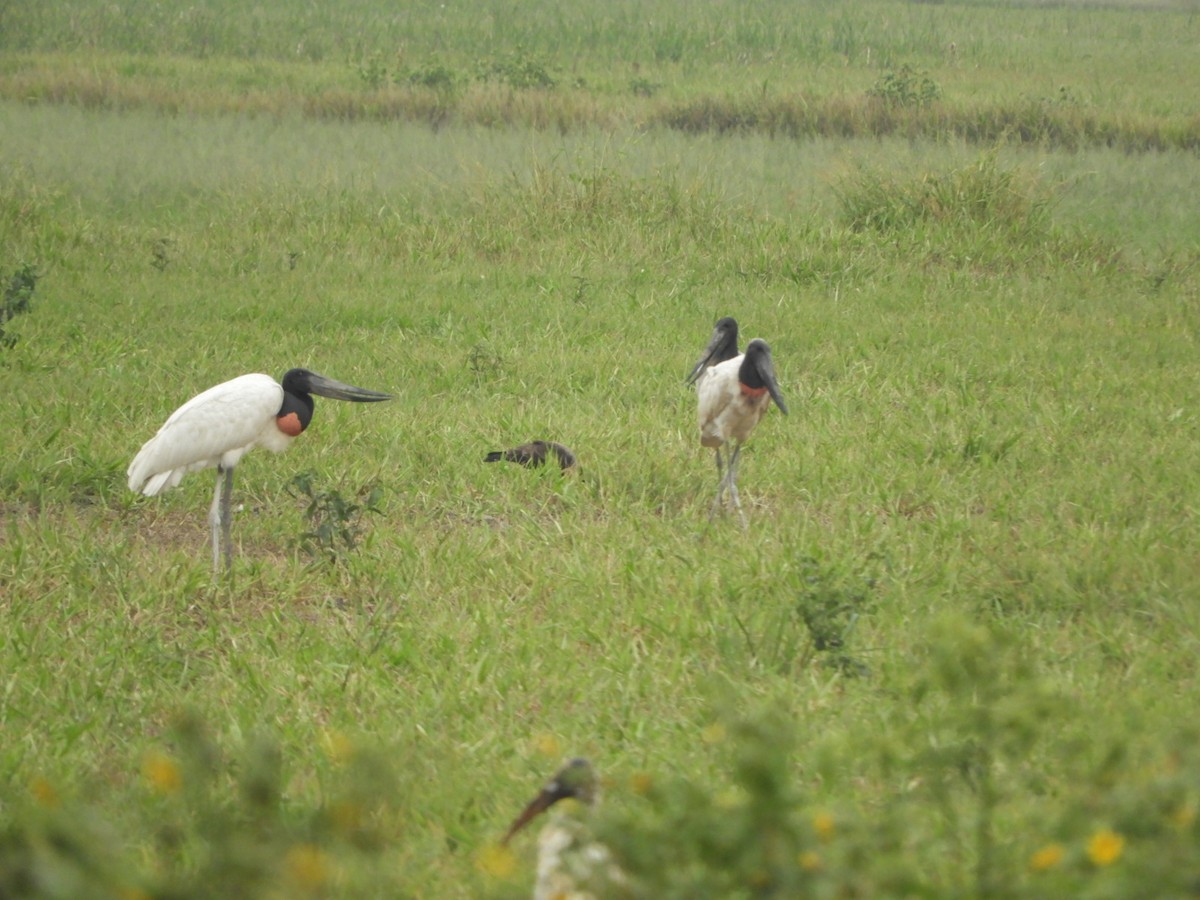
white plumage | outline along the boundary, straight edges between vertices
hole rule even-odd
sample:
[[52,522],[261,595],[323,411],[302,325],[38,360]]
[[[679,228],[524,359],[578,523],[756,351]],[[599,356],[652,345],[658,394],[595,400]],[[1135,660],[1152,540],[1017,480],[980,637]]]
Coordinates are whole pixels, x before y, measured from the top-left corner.
[[277,453],[287,449],[293,437],[281,431],[275,421],[275,414],[282,408],[284,388],[267,374],[247,374],[210,388],[179,407],[153,437],[143,445],[128,469],[129,489],[153,497],[179,484],[185,474],[211,467],[232,468],[252,448],[263,447]]
[[596,900],[596,894],[589,888],[599,883],[620,881],[608,848],[597,841],[585,823],[567,813],[552,814],[552,820],[539,832],[537,866],[533,900]]
[[389,395],[348,385],[303,369],[291,369],[279,383],[266,374],[247,374],[215,386],[190,399],[175,411],[153,437],[142,446],[127,470],[129,489],[153,497],[179,484],[186,473],[212,467],[217,468],[217,479],[209,519],[212,535],[213,567],[218,570],[223,543],[227,565],[231,565],[230,504],[234,469],[244,454],[258,446],[280,453],[309,426],[314,409],[312,394],[355,402],[369,402],[389,399]]
[[[736,486],[737,462],[741,447],[755,429],[773,400],[783,414],[788,412],[778,384],[769,347],[762,339],[751,340],[745,353],[713,364],[710,357],[729,349],[728,337],[715,333],[705,355],[693,370],[692,379],[697,385],[698,419],[702,446],[714,449],[719,477],[718,489],[709,517],[710,521],[720,507],[727,490],[744,528],[747,524]],[[721,448],[732,441],[733,447],[727,465],[723,462]]]

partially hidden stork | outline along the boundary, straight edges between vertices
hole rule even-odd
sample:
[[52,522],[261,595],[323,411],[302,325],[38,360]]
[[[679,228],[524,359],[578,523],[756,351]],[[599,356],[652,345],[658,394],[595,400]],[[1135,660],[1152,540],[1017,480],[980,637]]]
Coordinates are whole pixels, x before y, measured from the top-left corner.
[[[744,528],[747,524],[736,486],[737,462],[742,444],[747,440],[773,400],[783,414],[787,414],[787,407],[779,387],[769,346],[761,339],[753,339],[741,356],[736,353],[736,322],[727,318],[719,321],[708,346],[687,380],[697,385],[698,415],[702,446],[715,449],[719,479],[717,491],[709,516],[711,523],[727,491]],[[732,440],[734,445],[727,462],[723,460],[721,448]]]
[[484,462],[510,461],[531,468],[539,467],[545,464],[552,454],[556,458],[561,470],[565,472],[576,466],[577,460],[573,452],[567,447],[557,442],[541,440],[535,440],[504,451],[492,451],[484,457]]
[[313,395],[352,402],[375,402],[391,399],[388,394],[351,386],[298,367],[285,373],[281,383],[264,374],[246,374],[201,392],[176,410],[154,436],[142,446],[127,470],[129,489],[152,497],[178,485],[185,474],[214,466],[217,470],[216,486],[209,515],[214,570],[219,570],[222,546],[227,568],[232,566],[231,501],[234,468],[245,453],[258,446],[279,453],[310,425],[314,408]]
[[515,819],[501,843],[506,845],[527,824],[562,800],[571,799],[577,800],[583,810],[557,811],[539,834],[537,871],[533,900],[595,900],[597,895],[589,889],[628,882],[625,874],[617,867],[607,846],[597,841],[586,821],[586,815],[599,801],[599,781],[593,767],[585,758],[574,758],[565,764]]

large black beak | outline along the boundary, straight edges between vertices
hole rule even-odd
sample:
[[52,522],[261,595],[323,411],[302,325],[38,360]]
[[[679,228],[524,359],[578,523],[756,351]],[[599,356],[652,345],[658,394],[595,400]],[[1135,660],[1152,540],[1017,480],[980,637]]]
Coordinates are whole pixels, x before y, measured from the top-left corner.
[[501,843],[506,844],[527,824],[567,795],[555,791],[549,787],[544,789],[530,802],[519,816],[513,821]]
[[717,322],[709,343],[700,359],[696,364],[686,380],[686,384],[692,384],[707,367],[737,357],[737,340],[738,334],[736,320],[726,317]]
[[295,393],[309,393],[332,399],[354,402],[377,402],[391,399],[391,395],[346,384],[304,369],[293,369],[286,374],[283,380],[283,387]]
[[513,821],[501,843],[506,845],[513,836],[539,815],[561,800],[573,797],[589,804],[594,801],[596,788],[594,771],[586,759],[576,758],[568,762],[525,808],[521,814]]

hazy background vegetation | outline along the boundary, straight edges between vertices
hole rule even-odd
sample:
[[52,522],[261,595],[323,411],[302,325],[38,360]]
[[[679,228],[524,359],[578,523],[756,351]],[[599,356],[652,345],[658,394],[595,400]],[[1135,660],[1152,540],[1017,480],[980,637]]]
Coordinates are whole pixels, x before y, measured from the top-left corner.
[[[1194,721],[1198,613],[1197,436],[1200,82],[1189,78],[1200,28],[1196,3],[414,3],[65,3],[0,2],[0,728],[0,894],[16,896],[522,896],[532,880],[532,837],[501,853],[492,844],[564,755],[587,754],[606,777],[604,832],[651,896],[1140,896],[1151,878],[1166,897],[1194,890],[1199,786]],[[132,496],[123,475],[136,449],[190,395],[246,371],[281,374],[295,364],[396,396],[370,409],[318,400],[313,427],[284,457],[250,454],[238,469],[234,576],[214,580],[205,543],[212,473],[197,473],[159,501]],[[716,480],[683,379],[721,314],[770,342],[792,415],[769,414],[744,452],[740,483],[751,526],[704,522]],[[481,464],[485,452],[537,437],[564,441],[580,456],[582,478]]]

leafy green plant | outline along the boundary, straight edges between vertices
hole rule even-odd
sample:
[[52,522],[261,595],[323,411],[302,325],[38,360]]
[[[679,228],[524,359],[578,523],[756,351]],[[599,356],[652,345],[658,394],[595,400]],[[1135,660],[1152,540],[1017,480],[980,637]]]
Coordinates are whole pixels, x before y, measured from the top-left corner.
[[919,860],[897,860],[891,846],[899,839],[889,816],[864,817],[848,809],[828,807],[817,800],[797,776],[796,723],[781,709],[766,709],[729,717],[725,723],[714,726],[710,741],[729,754],[722,779],[715,783],[703,783],[681,776],[638,775],[631,779],[632,797],[618,809],[601,811],[595,829],[628,876],[621,889],[601,895],[607,897],[706,900],[734,897],[893,896],[908,894],[919,881]]
[[100,896],[104,888],[122,884],[121,868],[117,861],[120,852],[116,836],[102,815],[91,809],[81,810],[63,802],[56,789],[40,778],[30,786],[30,796],[23,800],[12,797],[0,826],[0,897],[55,900],[86,896]]
[[967,863],[962,870],[972,871],[971,896],[996,896],[1008,879],[1011,862],[1002,856],[998,820],[1002,806],[1014,792],[1025,789],[1023,763],[1030,757],[1061,702],[1045,684],[1031,658],[1010,634],[952,616],[935,622],[927,648],[928,657],[912,688],[912,708],[916,716],[915,729],[921,737],[911,761],[947,821],[955,824],[950,836]]
[[652,97],[661,90],[662,84],[641,76],[637,76],[629,80],[629,90],[633,95],[643,97]]
[[846,181],[838,190],[846,225],[855,230],[906,231],[920,224],[936,224],[959,230],[978,230],[1041,239],[1047,231],[1053,198],[1051,193],[1018,170],[1001,167],[994,151],[981,155],[975,162],[941,173],[889,176],[865,171]]
[[917,72],[907,65],[903,65],[900,69],[886,73],[868,90],[868,96],[878,99],[889,105],[904,107],[922,107],[941,98],[941,87],[924,72]]
[[824,566],[815,557],[804,557],[799,564],[800,589],[795,608],[796,615],[807,629],[808,641],[798,664],[803,666],[817,653],[825,664],[846,674],[864,674],[869,670],[861,660],[850,654],[848,648],[852,634],[861,617],[871,610],[879,577],[875,567],[886,563],[881,557],[870,556],[859,570],[846,575]]
[[335,563],[345,554],[356,549],[364,529],[362,522],[365,513],[381,513],[379,505],[383,495],[382,487],[371,485],[360,490],[358,498],[353,500],[348,499],[335,489],[325,490],[315,486],[313,473],[305,472],[297,475],[289,482],[289,490],[293,495],[301,497],[308,503],[303,513],[309,528],[300,536],[299,545],[311,555],[324,557]]
[[477,79],[484,81],[494,81],[517,90],[530,89],[551,89],[558,83],[547,62],[518,48],[515,52],[503,57],[496,58],[481,64],[477,71]]
[[377,90],[383,87],[389,80],[388,65],[380,54],[371,54],[363,59],[357,66],[358,76],[366,87],[371,90]]
[[[773,587],[730,585],[727,589],[727,607],[742,638],[746,654],[754,662],[786,672],[801,670],[814,661],[847,675],[865,675],[869,670],[867,665],[850,651],[852,635],[861,617],[870,613],[879,579],[877,569],[884,564],[881,558],[871,556],[848,572],[810,556],[804,556],[796,563],[785,566]],[[762,602],[762,593],[796,597],[780,605]]]
[[433,64],[404,72],[397,80],[410,85],[434,90],[443,93],[451,93],[458,89],[461,80],[452,69],[440,64]]
[[499,352],[487,341],[480,341],[471,347],[467,355],[467,366],[473,377],[478,381],[493,377],[500,370],[504,363],[503,359]]
[[30,311],[32,298],[39,276],[34,267],[27,263],[19,267],[9,278],[4,288],[3,302],[0,306],[0,348],[10,348],[16,345],[17,337],[6,330],[5,324],[19,315]]
[[328,773],[321,801],[303,804],[285,797],[287,776],[283,747],[267,730],[250,736],[231,752],[220,745],[204,720],[187,711],[176,718],[169,741],[147,750],[140,763],[141,801],[117,820],[106,818],[89,803],[63,798],[50,783],[40,778],[31,785],[30,798],[0,825],[0,896],[36,900],[82,897],[167,898],[174,900],[213,900],[230,897],[325,896],[335,879],[339,864],[354,857],[368,858],[386,846],[383,830],[395,804],[396,783],[384,757],[333,732],[325,740]]

